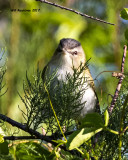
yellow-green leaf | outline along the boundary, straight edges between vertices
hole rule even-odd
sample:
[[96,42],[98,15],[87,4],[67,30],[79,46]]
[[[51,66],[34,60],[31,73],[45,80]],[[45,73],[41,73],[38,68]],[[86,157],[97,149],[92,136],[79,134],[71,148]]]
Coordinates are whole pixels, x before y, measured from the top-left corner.
[[103,128],[97,128],[99,129],[93,128],[83,128],[83,129],[73,132],[74,133],[70,135],[67,144],[66,142],[66,147],[70,150],[74,149],[78,147],[88,140],[97,133],[101,131]]
[[124,8],[121,12],[120,14],[121,18],[124,18],[122,19],[128,20],[128,8]]
[[105,126],[106,128],[108,126],[109,120],[109,114],[107,110],[104,112],[104,114]]
[[3,135],[0,134],[0,143],[3,143],[4,141]]

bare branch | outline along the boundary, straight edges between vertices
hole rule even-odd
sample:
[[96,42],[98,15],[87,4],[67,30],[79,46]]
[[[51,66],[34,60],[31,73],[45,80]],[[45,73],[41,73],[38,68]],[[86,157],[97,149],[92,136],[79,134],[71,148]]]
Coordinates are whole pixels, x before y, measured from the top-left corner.
[[116,25],[115,24],[102,20],[98,18],[96,18],[92,16],[90,16],[86,14],[79,12],[70,8],[68,8],[64,6],[62,6],[58,4],[44,0],[37,0],[35,1],[40,1],[40,2],[48,4],[62,9],[70,11],[85,17],[90,19],[98,21],[104,23],[112,25]]
[[26,140],[30,139],[28,140],[33,139],[39,139],[34,136],[4,136],[4,140]]
[[123,76],[124,70],[124,66],[126,55],[127,47],[128,46],[124,45],[124,49],[122,61],[121,66],[121,73],[119,77],[119,82],[118,82],[116,90],[113,98],[111,104],[109,108],[109,113],[111,114],[114,107],[119,94],[119,92],[121,88],[122,82],[124,78],[124,74]]
[[35,135],[33,137],[35,136],[37,140],[38,139],[44,140],[53,144],[57,144],[52,141],[53,138],[49,136],[45,136],[36,131],[35,131],[32,129],[27,127],[27,126],[20,123],[16,121],[15,121],[8,117],[2,114],[0,114],[0,119],[7,122],[13,126],[14,126],[23,130],[26,132],[27,132],[31,135]]
[[128,130],[128,126],[123,130],[123,134],[124,133]]

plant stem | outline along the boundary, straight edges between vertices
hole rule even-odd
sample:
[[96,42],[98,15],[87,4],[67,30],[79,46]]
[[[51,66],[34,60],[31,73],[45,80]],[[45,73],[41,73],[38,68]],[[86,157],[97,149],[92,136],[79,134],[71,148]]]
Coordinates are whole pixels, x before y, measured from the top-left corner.
[[83,155],[85,154],[78,148],[74,148]]
[[121,154],[122,142],[122,138],[124,133],[123,132],[124,128],[124,124],[125,110],[126,106],[128,102],[128,94],[125,99],[125,100],[122,111],[121,116],[120,122],[120,126],[119,139],[119,149],[118,147],[119,151],[119,155],[118,159],[121,160]]
[[48,100],[49,98],[50,105],[52,109],[57,122],[61,132],[65,140],[66,143],[67,141],[67,140],[61,127],[58,119],[55,111],[52,104],[49,93],[47,89],[45,84],[44,83],[44,87],[48,95]]

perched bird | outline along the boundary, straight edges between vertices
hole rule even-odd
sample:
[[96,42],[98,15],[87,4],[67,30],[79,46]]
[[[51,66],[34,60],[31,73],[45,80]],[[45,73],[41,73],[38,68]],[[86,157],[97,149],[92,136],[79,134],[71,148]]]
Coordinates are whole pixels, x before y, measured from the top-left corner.
[[[57,73],[54,81],[56,82],[59,80],[66,80],[65,77],[67,73],[71,73],[69,74],[73,75],[73,65],[76,69],[82,64],[80,63],[85,64],[86,60],[84,51],[80,43],[80,42],[70,38],[63,38],[65,39],[61,39],[59,44],[53,55],[51,59],[44,69],[42,73],[42,77],[43,81],[45,81],[45,77],[46,75],[49,76],[56,70],[57,70]],[[85,87],[87,87],[83,96],[81,102],[82,103],[86,101],[84,108],[82,109],[80,114],[80,118],[85,116],[88,113],[93,112],[95,111],[98,100],[94,89],[94,82],[92,77],[88,68],[85,70],[84,70],[81,76],[89,78]]]

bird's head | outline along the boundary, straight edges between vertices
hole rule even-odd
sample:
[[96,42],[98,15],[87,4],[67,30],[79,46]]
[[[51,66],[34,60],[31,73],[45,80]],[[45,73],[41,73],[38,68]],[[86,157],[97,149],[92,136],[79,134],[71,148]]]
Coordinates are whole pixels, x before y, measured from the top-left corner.
[[61,39],[59,44],[53,56],[54,59],[58,60],[58,62],[59,62],[63,65],[69,65],[71,67],[73,64],[75,68],[79,67],[81,63],[85,63],[85,54],[83,49],[80,43],[80,42],[77,41],[73,39],[69,38],[63,38],[65,39]]

